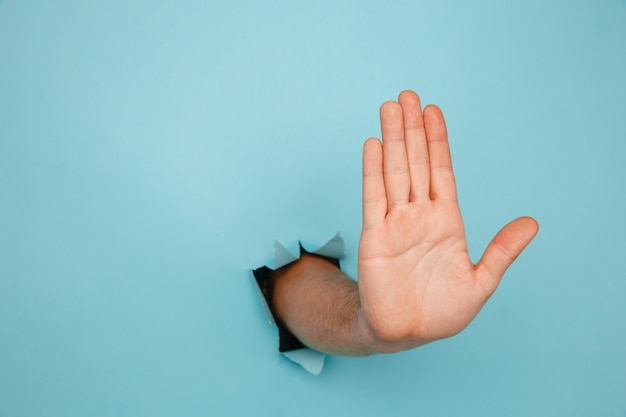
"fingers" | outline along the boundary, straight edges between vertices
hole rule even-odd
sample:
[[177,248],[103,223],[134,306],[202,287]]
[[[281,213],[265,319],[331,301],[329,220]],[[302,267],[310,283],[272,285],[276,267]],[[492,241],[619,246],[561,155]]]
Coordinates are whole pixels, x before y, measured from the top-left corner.
[[387,201],[387,210],[392,211],[395,207],[404,205],[408,203],[411,182],[410,177],[404,135],[403,110],[399,103],[390,101],[383,104],[380,109],[381,126],[383,145],[383,159],[384,179]]
[[430,199],[444,198],[445,199],[456,200],[456,188],[451,159],[450,150],[448,142],[446,125],[442,112],[437,106],[431,105],[424,108],[424,123],[427,140],[430,163]]
[[364,222],[373,222],[396,208],[421,199],[432,199],[443,198],[456,200],[456,190],[445,123],[442,112],[435,106],[427,106],[422,113],[419,96],[411,91],[404,91],[399,95],[398,102],[385,102],[380,109],[382,140],[382,148],[379,141],[371,139],[365,144],[363,166],[363,188]]
[[515,220],[506,225],[498,232],[485,251],[481,259],[476,266],[477,278],[489,296],[494,292],[506,270],[530,242],[538,232],[538,224],[533,218],[527,217],[523,217]]
[[382,145],[378,139],[374,138],[370,138],[364,145],[363,156],[363,189],[362,193],[363,203],[363,229],[371,228],[383,221],[387,211],[387,204],[385,188],[385,183],[383,175],[383,152]]

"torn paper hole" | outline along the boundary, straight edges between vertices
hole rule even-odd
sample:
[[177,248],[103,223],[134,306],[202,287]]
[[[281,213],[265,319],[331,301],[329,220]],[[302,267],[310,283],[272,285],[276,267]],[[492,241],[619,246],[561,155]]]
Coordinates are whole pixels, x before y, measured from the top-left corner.
[[275,253],[274,262],[254,270],[253,273],[261,301],[270,322],[278,327],[279,333],[279,352],[292,361],[300,365],[305,369],[315,375],[319,375],[324,365],[325,354],[309,348],[304,345],[284,326],[275,319],[271,310],[271,290],[269,286],[269,280],[271,272],[300,259],[300,250],[326,257],[340,268],[339,259],[344,258],[344,241],[338,232],[333,238],[317,249],[305,247],[300,243],[299,252],[296,256],[290,252],[279,242],[275,240]]

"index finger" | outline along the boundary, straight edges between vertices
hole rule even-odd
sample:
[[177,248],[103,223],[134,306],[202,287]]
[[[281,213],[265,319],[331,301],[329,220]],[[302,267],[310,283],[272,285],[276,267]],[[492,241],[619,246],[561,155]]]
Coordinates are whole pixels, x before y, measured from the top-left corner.
[[424,110],[424,122],[428,146],[431,176],[430,193],[431,199],[444,198],[444,199],[457,200],[456,187],[452,164],[447,132],[445,121],[442,112],[437,106],[429,105]]

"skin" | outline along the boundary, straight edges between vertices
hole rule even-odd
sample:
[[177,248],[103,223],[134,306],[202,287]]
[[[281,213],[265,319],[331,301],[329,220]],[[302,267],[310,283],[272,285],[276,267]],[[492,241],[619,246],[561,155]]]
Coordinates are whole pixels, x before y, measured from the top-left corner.
[[363,224],[358,253],[358,284],[346,277],[338,268],[321,258],[306,253],[296,262],[275,272],[274,309],[278,317],[305,344],[317,350],[333,354],[356,355],[398,352],[457,334],[470,323],[496,289],[504,273],[538,232],[538,223],[530,217],[519,218],[506,225],[497,233],[476,265],[469,257],[463,222],[457,199],[456,187],[444,118],[439,107],[430,105],[422,109],[419,97],[414,91],[403,91],[397,100],[384,103],[380,109],[382,141],[372,137],[365,142],[363,153]]

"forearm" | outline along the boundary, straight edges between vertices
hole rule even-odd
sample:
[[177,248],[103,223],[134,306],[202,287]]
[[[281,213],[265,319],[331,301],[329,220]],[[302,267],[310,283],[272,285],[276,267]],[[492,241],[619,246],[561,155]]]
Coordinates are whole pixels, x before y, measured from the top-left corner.
[[332,354],[356,356],[368,355],[374,352],[363,322],[357,283],[349,278],[338,268],[320,257],[310,254],[304,253],[299,260],[274,272],[273,309],[278,319],[297,337],[306,345],[316,350]]

